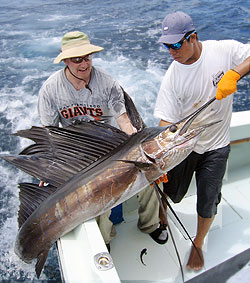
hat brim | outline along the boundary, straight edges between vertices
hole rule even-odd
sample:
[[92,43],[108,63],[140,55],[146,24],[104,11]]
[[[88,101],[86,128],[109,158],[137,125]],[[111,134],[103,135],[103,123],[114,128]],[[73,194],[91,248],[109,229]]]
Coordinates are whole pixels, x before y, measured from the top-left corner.
[[58,64],[59,63],[64,59],[76,57],[80,57],[85,56],[92,53],[96,53],[101,51],[105,48],[102,48],[102,47],[90,44],[86,44],[84,45],[78,46],[61,52],[54,60],[54,64]]
[[173,44],[178,42],[184,37],[185,33],[184,34],[180,34],[168,35],[162,35],[157,42],[158,43],[162,43]]

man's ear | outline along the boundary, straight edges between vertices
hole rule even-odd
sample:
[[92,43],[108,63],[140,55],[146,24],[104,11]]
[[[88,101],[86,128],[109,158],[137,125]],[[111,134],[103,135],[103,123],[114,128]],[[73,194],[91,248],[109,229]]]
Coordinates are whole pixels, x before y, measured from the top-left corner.
[[198,39],[197,36],[197,35],[198,34],[195,33],[191,34],[190,38],[194,41]]
[[196,40],[196,35],[195,34],[191,34],[188,41],[192,43],[194,43]]

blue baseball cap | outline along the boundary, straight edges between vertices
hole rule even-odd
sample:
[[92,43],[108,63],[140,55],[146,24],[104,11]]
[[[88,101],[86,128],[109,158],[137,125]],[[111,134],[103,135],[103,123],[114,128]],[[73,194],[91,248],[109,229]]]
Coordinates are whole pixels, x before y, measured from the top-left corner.
[[180,11],[178,11],[167,15],[164,19],[162,23],[162,34],[158,41],[158,43],[164,43],[173,44],[178,42],[183,38],[186,33],[195,30],[195,28],[192,20],[190,16]]

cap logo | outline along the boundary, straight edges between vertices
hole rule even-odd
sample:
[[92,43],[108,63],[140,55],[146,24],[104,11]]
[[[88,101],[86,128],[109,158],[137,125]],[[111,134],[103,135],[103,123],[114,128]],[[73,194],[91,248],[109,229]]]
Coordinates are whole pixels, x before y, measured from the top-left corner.
[[167,27],[164,27],[163,30],[166,31],[170,28]]

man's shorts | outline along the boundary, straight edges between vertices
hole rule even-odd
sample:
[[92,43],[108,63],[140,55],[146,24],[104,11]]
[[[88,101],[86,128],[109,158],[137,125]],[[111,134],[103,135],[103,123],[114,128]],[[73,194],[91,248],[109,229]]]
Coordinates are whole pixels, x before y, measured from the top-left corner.
[[193,152],[182,162],[167,173],[168,177],[168,182],[163,184],[164,191],[174,203],[180,202],[187,192],[194,172],[195,173],[197,192],[197,209],[198,215],[204,218],[210,218],[217,213],[217,206],[220,202],[221,198],[221,190],[223,177],[225,173],[227,160],[230,152],[230,145],[225,147],[200,154]]

